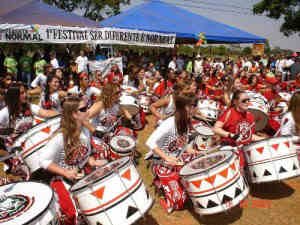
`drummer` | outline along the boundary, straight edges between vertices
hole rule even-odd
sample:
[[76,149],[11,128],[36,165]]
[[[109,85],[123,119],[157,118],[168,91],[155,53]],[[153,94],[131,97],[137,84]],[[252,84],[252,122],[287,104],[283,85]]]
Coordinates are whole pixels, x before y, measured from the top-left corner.
[[154,183],[158,188],[162,188],[165,194],[164,199],[161,199],[160,203],[165,210],[169,213],[177,209],[182,209],[186,198],[186,194],[179,181],[179,166],[183,164],[179,157],[185,151],[191,154],[195,154],[196,152],[192,147],[187,145],[188,141],[188,132],[189,132],[187,124],[190,124],[190,119],[191,99],[183,96],[175,96],[174,100],[176,109],[175,115],[163,121],[159,127],[153,132],[146,142],[147,146],[153,154],[153,165],[152,169],[155,176]]
[[76,210],[72,202],[70,195],[68,191],[68,187],[64,181],[65,178],[68,182],[72,182],[78,179],[82,178],[83,174],[78,171],[86,166],[97,167],[102,165],[106,161],[98,160],[91,156],[92,152],[90,144],[90,132],[85,128],[83,126],[88,117],[87,109],[87,105],[84,101],[77,97],[67,97],[62,106],[62,113],[61,126],[59,131],[53,135],[52,139],[46,144],[45,149],[41,154],[40,158],[40,162],[41,167],[55,175],[57,175],[51,182],[51,186],[58,195],[60,207],[62,212],[65,217],[64,224],[69,225],[76,224]]
[[231,107],[224,112],[218,119],[215,124],[213,129],[215,133],[221,137],[222,144],[225,145],[237,146],[242,144],[244,145],[248,144],[252,141],[261,140],[263,138],[255,134],[255,122],[254,117],[252,113],[248,111],[248,104],[250,100],[248,94],[243,91],[235,91],[232,98],[232,103]]

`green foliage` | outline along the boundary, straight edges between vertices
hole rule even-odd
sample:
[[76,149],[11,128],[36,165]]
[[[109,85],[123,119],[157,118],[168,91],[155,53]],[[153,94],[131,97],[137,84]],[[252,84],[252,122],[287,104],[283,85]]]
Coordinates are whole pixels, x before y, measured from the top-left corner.
[[262,0],[253,6],[253,10],[254,14],[261,14],[266,13],[267,16],[271,18],[278,19],[282,17],[283,16],[284,21],[282,25],[281,26],[280,31],[284,33],[284,35],[288,36],[294,33],[299,33],[300,35],[300,1],[298,0]]
[[120,5],[123,4],[130,4],[130,0],[44,0],[44,2],[48,4],[53,5],[66,11],[72,12],[77,9],[83,10],[82,11],[84,16],[96,21],[100,21],[104,19],[105,17],[115,15],[120,13]]
[[242,54],[245,55],[251,55],[252,53],[252,48],[250,47],[246,47],[242,50]]

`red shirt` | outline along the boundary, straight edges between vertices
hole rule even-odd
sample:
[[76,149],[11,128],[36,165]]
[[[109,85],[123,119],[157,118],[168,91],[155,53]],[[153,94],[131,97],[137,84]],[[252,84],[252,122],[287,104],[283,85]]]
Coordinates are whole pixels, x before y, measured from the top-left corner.
[[165,96],[167,91],[167,89],[171,88],[173,87],[173,83],[172,82],[168,80],[167,83],[167,88],[165,88],[165,81],[163,81],[158,85],[154,91],[155,95],[159,96],[160,97]]
[[235,140],[234,140],[230,138],[222,138],[222,141],[227,142],[231,145],[248,144],[251,142],[252,138],[252,134],[256,133],[255,132],[255,120],[253,114],[249,112],[242,113],[236,110],[235,108],[231,107],[222,114],[218,119],[218,121],[224,122],[223,129],[231,133],[236,134],[240,134],[240,140],[237,144]]
[[123,76],[122,73],[120,73],[110,72],[107,76],[107,78],[106,76],[108,82],[111,83],[115,83],[122,84],[123,80]]

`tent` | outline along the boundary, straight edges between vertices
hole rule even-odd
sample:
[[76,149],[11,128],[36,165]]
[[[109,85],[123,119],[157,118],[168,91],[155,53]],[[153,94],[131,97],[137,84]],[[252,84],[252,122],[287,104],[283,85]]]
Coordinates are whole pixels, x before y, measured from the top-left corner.
[[176,6],[157,0],[153,0],[139,5],[115,16],[106,19],[100,22],[100,25],[108,27],[132,29],[151,31],[170,33],[176,33],[176,42],[182,43],[183,42],[196,42],[200,32],[204,32],[206,38],[209,43],[260,43],[265,41],[265,38],[261,37],[255,35],[228,25],[221,23],[215,21]]
[[75,14],[70,12],[65,11],[56,7],[46,4],[37,0],[1,0],[0,17],[0,24],[29,24],[52,25],[59,25],[63,26],[92,27],[99,27],[99,24],[91,20]]

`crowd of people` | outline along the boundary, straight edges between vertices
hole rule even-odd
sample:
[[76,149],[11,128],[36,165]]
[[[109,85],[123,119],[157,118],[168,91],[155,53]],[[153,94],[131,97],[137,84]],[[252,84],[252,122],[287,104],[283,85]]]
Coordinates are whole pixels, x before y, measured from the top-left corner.
[[[40,165],[43,170],[52,174],[51,186],[57,193],[66,224],[74,224],[76,212],[64,181],[74,182],[93,169],[115,159],[109,150],[109,146],[112,135],[107,134],[113,130],[113,135],[124,134],[135,140],[139,138],[136,131],[144,129],[146,122],[146,114],[152,114],[156,127],[145,143],[149,150],[145,159],[150,160],[156,188],[162,190],[163,196],[160,203],[167,212],[183,208],[187,197],[184,188],[180,182],[179,171],[184,164],[202,154],[191,135],[195,121],[202,122],[212,129],[215,135],[215,145],[241,146],[270,137],[284,135],[300,136],[300,57],[295,54],[289,56],[261,57],[215,58],[198,55],[194,58],[177,55],[168,58],[163,54],[151,59],[148,55],[140,57],[124,52],[119,55],[123,57],[123,69],[114,64],[108,74],[97,71],[90,72],[88,66],[88,58],[82,50],[77,57],[69,56],[67,63],[57,59],[55,51],[50,51],[48,59],[44,59],[42,52],[37,52],[35,59],[26,53],[17,60],[12,54],[8,54],[3,60],[1,83],[0,116],[1,154],[6,155],[10,153],[12,145],[17,136],[29,130],[33,126],[35,117],[44,118],[61,115],[61,125],[59,129],[47,144],[49,151],[42,153]],[[254,94],[259,94],[268,106],[265,125],[258,130],[256,124],[259,119],[248,108]],[[201,101],[208,101],[208,107],[213,106],[216,114],[213,118],[198,107]],[[35,105],[26,97],[39,95],[39,102]],[[100,148],[91,141],[94,137],[103,142]],[[243,152],[240,150],[241,167],[243,167]],[[11,162],[7,160],[7,167],[11,167]],[[148,101],[142,103],[141,99]]]

